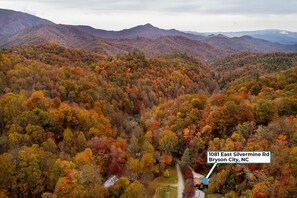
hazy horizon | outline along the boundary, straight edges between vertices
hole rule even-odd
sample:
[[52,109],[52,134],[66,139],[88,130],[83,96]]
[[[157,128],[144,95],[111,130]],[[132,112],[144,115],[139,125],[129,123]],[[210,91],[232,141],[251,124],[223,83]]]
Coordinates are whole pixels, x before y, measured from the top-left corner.
[[72,1],[68,0],[62,2],[46,0],[42,2],[35,0],[0,0],[1,8],[24,12],[52,21],[57,24],[80,25],[87,25],[95,28],[115,31],[130,28],[139,25],[143,25],[149,23],[157,27],[165,29],[175,29],[184,31],[207,32],[227,32],[246,31],[276,29],[291,31],[297,31],[297,27],[295,22],[297,17],[297,3],[293,0],[289,0],[285,2],[277,0],[266,0],[260,1],[252,0],[247,2],[240,0],[212,0],[214,1],[199,0],[184,2],[180,0],[167,1],[163,0],[142,1],[138,0],[125,0],[113,1],[101,0],[97,1],[93,0],[87,0],[83,1],[75,0]]

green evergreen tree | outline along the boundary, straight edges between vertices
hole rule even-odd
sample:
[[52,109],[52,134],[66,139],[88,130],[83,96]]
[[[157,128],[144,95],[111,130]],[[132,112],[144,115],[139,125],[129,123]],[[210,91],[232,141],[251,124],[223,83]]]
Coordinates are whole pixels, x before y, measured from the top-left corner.
[[84,134],[82,133],[84,132],[80,132],[77,138],[77,147],[79,152],[83,151],[85,149],[87,141]]

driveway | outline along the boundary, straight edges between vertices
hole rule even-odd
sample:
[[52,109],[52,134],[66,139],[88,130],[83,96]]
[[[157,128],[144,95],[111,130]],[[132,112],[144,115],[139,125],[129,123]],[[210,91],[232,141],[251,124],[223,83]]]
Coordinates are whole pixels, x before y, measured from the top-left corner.
[[183,197],[182,194],[184,190],[184,181],[180,168],[178,164],[176,164],[178,179],[177,187],[178,189],[178,198],[182,198]]

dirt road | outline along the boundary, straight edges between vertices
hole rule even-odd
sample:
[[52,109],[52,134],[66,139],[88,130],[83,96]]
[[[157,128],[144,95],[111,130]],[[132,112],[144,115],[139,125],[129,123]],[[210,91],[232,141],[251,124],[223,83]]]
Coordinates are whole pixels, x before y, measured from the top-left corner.
[[178,164],[176,164],[178,179],[177,187],[178,189],[178,198],[182,198],[182,194],[184,189],[184,181],[180,168]]

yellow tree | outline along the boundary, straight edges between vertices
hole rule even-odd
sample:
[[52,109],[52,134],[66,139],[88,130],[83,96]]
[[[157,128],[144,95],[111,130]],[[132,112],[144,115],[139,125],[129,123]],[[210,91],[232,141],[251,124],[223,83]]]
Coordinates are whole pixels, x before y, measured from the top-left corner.
[[[10,196],[14,197],[15,195],[16,197],[15,191],[17,183],[16,170],[16,162],[11,154],[7,153],[3,153],[5,154],[0,155],[0,165],[1,169],[0,174],[0,189],[6,190],[7,192],[11,192]],[[1,194],[0,196],[1,198]]]
[[87,141],[83,132],[79,132],[79,134],[77,138],[77,145],[78,151],[80,151],[84,150],[85,146],[86,148]]
[[176,147],[178,144],[178,139],[177,135],[173,132],[169,130],[163,130],[159,135],[159,146],[160,150],[166,154],[167,155],[171,155],[172,153],[172,152],[176,151]]
[[143,198],[147,197],[146,189],[144,187],[140,182],[136,181],[133,182],[133,183],[128,186],[128,187],[124,192],[120,198]]
[[57,197],[66,197],[71,198],[75,192],[76,191],[74,191],[77,186],[77,180],[74,173],[71,169],[67,169],[66,171],[65,169],[65,175],[64,177],[60,177],[56,185],[55,190],[54,192]]
[[40,158],[37,154],[33,153],[27,151],[23,149],[18,152],[18,176],[17,174],[18,182],[18,186],[19,192],[21,197],[36,196],[41,193],[44,189],[43,182],[42,173],[40,169]]

